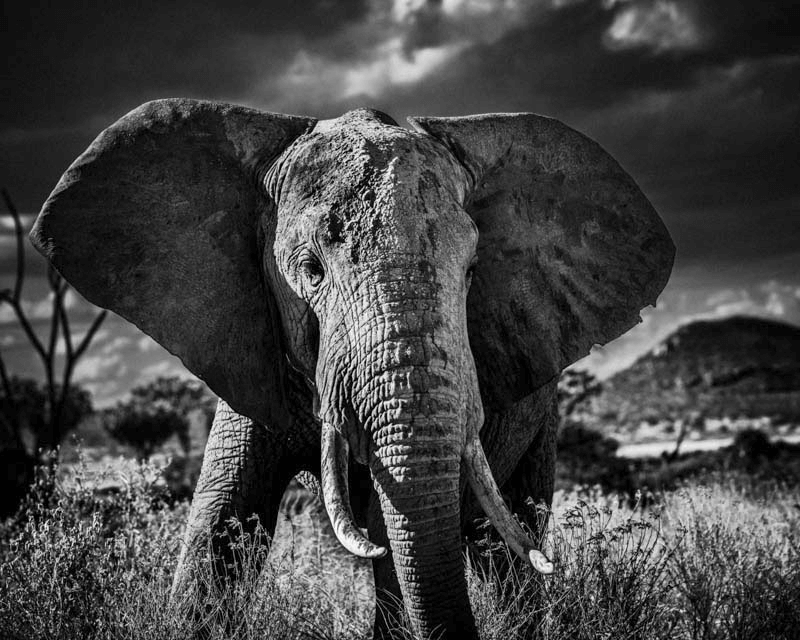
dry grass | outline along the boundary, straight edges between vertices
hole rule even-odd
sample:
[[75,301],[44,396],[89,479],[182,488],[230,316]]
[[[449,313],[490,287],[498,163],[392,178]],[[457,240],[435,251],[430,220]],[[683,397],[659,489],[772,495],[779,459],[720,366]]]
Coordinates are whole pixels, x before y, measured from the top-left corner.
[[[482,637],[488,640],[519,638],[555,639],[639,639],[796,638],[800,609],[800,499],[797,491],[740,478],[690,486],[663,496],[649,509],[619,507],[620,500],[598,493],[558,494],[548,529],[545,546],[558,565],[555,574],[543,580],[510,558],[505,547],[486,538],[467,553],[467,574],[472,602]],[[227,585],[202,607],[203,614],[190,622],[166,605],[187,506],[183,503],[169,506],[157,481],[158,470],[144,464],[117,495],[97,496],[79,478],[48,497],[41,491],[22,516],[3,525],[0,536],[0,638],[190,639],[202,626],[207,638],[364,638],[368,614],[343,604],[341,592],[356,585],[337,584],[325,591],[311,588],[301,580],[264,571],[266,549],[246,534],[234,543],[241,562],[238,581]],[[396,636],[412,637],[400,621]],[[210,567],[200,567],[211,587]]]

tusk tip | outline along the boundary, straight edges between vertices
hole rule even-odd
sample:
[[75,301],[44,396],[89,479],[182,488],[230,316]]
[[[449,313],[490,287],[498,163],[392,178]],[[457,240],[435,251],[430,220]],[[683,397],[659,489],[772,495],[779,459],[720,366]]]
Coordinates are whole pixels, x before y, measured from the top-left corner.
[[548,575],[553,573],[554,569],[553,563],[540,551],[536,549],[531,549],[528,554],[528,559],[535,570],[542,574]]

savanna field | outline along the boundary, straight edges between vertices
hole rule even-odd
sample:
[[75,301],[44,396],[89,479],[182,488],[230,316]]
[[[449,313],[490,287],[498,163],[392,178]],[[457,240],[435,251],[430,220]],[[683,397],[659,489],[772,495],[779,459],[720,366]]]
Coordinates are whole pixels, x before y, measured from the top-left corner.
[[[745,470],[730,468],[671,482],[671,489],[620,496],[598,486],[556,491],[544,546],[556,563],[556,572],[545,579],[517,566],[502,543],[492,538],[488,527],[483,538],[467,544],[467,572],[471,600],[483,639],[529,638],[554,639],[627,638],[721,639],[726,638],[796,638],[800,636],[800,489],[774,472],[782,461],[773,457]],[[328,561],[323,575],[294,574],[266,563],[267,549],[258,533],[231,539],[232,552],[243,560],[235,583],[214,583],[210,560],[203,568],[210,594],[203,599],[201,620],[186,621],[166,606],[189,502],[171,498],[158,466],[145,463],[130,466],[115,491],[98,492],[85,464],[78,461],[52,485],[43,475],[22,512],[4,523],[0,532],[0,626],[3,638],[86,638],[99,639],[190,638],[202,626],[208,638],[368,638],[374,607],[364,603],[364,575]],[[411,632],[398,620],[396,638],[412,638]]]

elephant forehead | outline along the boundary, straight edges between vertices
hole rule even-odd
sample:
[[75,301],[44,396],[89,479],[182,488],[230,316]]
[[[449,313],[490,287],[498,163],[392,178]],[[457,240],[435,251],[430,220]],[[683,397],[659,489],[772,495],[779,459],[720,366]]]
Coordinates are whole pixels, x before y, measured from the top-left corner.
[[284,177],[282,192],[290,191],[294,197],[307,197],[312,195],[340,205],[359,198],[371,199],[379,190],[418,195],[422,189],[439,183],[461,198],[466,184],[461,166],[444,147],[429,137],[386,122],[387,116],[377,117],[369,110],[357,110],[334,120],[320,121],[313,131],[301,137],[279,163]]
[[461,207],[467,182],[463,168],[443,146],[428,137],[375,119],[344,117],[326,122],[299,140],[285,157],[281,158],[272,171],[280,175],[274,182],[281,186],[277,195],[284,225],[294,226],[300,223],[316,227],[328,239],[336,242],[357,239],[360,251],[370,247],[381,252],[401,241],[411,248],[436,232],[436,227],[446,226],[452,234],[452,224],[469,229],[472,223]]

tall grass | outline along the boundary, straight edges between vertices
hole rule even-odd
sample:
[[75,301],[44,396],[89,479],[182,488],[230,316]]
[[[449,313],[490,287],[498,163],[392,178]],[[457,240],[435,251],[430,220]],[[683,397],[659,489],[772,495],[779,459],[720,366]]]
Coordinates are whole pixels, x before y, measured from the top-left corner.
[[[558,494],[549,519],[544,546],[558,566],[554,575],[542,579],[510,556],[505,546],[488,536],[468,549],[466,569],[470,595],[481,635],[484,639],[638,639],[797,638],[800,633],[800,496],[795,490],[755,484],[742,478],[689,486],[663,496],[649,508],[618,506],[625,502],[598,492]],[[84,484],[79,471],[70,484],[37,494],[19,517],[4,524],[0,534],[0,638],[180,639],[193,637],[201,630],[206,638],[356,638],[368,635],[370,612],[356,609],[340,596],[349,586],[332,575],[325,580],[331,588],[316,588],[271,566],[258,536],[239,535],[230,540],[239,559],[239,580],[220,585],[212,579],[209,559],[199,568],[213,596],[195,608],[200,614],[189,620],[166,605],[187,508],[185,503],[170,505],[159,482],[159,470],[144,464],[128,478],[119,494],[101,496]],[[413,637],[401,618],[395,636],[401,639]]]

